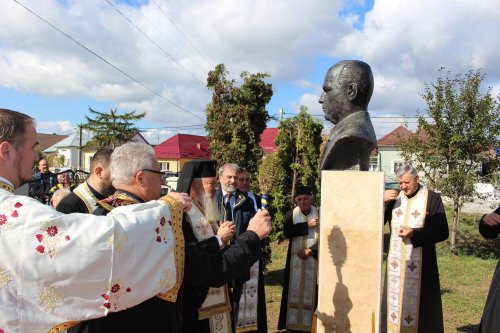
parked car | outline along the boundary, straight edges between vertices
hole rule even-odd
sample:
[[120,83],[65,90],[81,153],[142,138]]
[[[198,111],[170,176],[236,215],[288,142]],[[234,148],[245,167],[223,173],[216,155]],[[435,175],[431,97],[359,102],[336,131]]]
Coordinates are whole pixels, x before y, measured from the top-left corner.
[[385,190],[394,189],[396,190],[400,190],[400,187],[398,182],[386,182],[385,185]]
[[474,186],[475,192],[478,198],[486,200],[495,200],[497,194],[495,188],[492,184],[486,183],[475,183]]

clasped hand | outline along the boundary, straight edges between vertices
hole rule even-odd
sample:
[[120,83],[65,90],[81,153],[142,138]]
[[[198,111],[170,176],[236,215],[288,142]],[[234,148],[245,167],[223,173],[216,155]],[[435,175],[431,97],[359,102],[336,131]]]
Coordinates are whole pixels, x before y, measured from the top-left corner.
[[229,241],[233,236],[236,230],[236,227],[234,223],[230,221],[226,221],[221,224],[220,225],[217,234],[220,238],[223,243],[225,243]]

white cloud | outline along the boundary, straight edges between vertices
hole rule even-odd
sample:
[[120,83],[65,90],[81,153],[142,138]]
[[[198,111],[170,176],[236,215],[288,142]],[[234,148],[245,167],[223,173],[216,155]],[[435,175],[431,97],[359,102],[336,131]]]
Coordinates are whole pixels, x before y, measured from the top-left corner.
[[47,134],[53,133],[62,134],[60,133],[68,134],[73,131],[75,130],[76,126],[70,123],[72,122],[65,120],[57,120],[55,121],[47,121],[37,122],[36,126],[38,134],[39,133],[49,133]]
[[[225,63],[231,78],[237,79],[242,71],[272,73],[270,79],[277,91],[280,84],[297,88],[297,94],[275,94],[273,100],[281,98],[279,105],[287,105],[295,112],[300,105],[307,105],[313,114],[323,113],[318,103],[324,73],[336,60],[358,58],[372,65],[375,77],[375,92],[369,107],[371,114],[413,115],[425,107],[420,96],[424,82],[433,82],[441,65],[457,74],[480,67],[496,90],[500,81],[500,63],[496,60],[500,52],[500,7],[496,0],[432,0],[410,1],[375,0],[373,9],[365,14],[356,9],[365,1],[352,2],[341,0],[275,0],[202,0],[184,1],[164,0],[137,2],[132,7],[122,3],[115,6],[145,33],[147,38],[103,0],[69,1],[47,0],[22,0],[26,6],[112,64],[114,68],[58,32],[13,1],[0,1],[0,87],[14,88],[25,96],[40,95],[56,98],[81,98],[114,104],[121,111],[147,112],[147,121],[159,127],[176,127],[203,124],[205,106],[210,100],[210,93],[205,86],[207,74],[217,63]],[[92,106],[87,104],[83,107],[71,107],[66,117]],[[197,116],[188,114],[173,104],[180,106]],[[159,3],[164,13],[155,4]]]

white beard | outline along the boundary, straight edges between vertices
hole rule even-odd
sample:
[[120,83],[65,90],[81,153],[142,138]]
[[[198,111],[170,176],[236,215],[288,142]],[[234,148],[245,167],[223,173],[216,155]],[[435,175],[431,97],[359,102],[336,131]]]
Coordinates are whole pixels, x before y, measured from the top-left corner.
[[215,198],[210,196],[211,195],[203,194],[202,199],[203,202],[201,204],[204,210],[205,214],[204,213],[205,218],[209,221],[217,221],[218,217],[218,210]]
[[224,191],[229,193],[233,193],[236,191],[236,187],[233,183],[233,185],[225,185],[221,183],[221,186]]

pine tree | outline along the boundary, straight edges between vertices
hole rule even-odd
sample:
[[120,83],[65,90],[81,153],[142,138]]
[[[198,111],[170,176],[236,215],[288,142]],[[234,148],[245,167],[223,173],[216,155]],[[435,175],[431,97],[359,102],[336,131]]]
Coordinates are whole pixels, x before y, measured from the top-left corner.
[[82,128],[88,130],[93,134],[92,139],[84,146],[91,146],[95,145],[98,149],[106,147],[114,148],[126,142],[131,140],[134,135],[138,132],[138,128],[134,127],[134,122],[145,117],[146,113],[137,114],[133,111],[120,115],[118,114],[117,109],[111,109],[109,113],[102,113],[89,108],[90,113],[94,115],[95,119],[85,116],[87,123],[82,125]]

